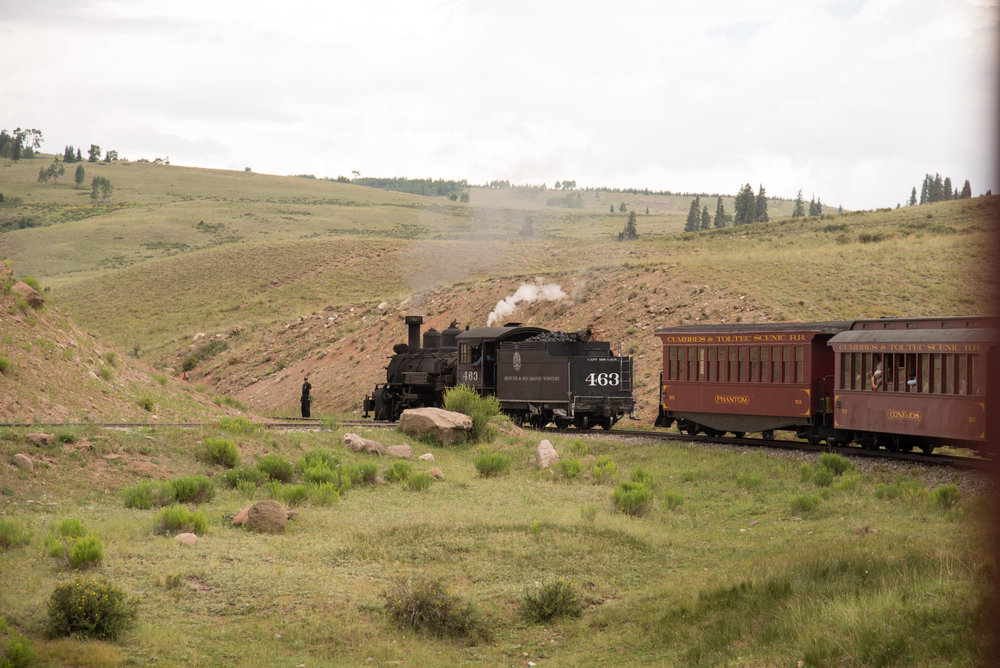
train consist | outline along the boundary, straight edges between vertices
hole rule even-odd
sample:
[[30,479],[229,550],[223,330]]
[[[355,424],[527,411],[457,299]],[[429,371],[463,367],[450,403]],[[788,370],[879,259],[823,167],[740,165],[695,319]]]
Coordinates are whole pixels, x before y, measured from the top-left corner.
[[560,427],[590,428],[597,426],[608,429],[624,416],[635,411],[632,377],[633,361],[631,357],[615,355],[608,342],[591,341],[589,330],[567,333],[513,324],[460,330],[453,324],[442,332],[432,329],[425,331],[421,345],[422,316],[407,316],[408,343],[397,344],[386,368],[386,383],[380,383],[364,401],[365,418],[371,413],[376,420],[397,420],[404,409],[442,405],[445,390],[456,385],[466,385],[485,395],[495,395],[503,411],[517,423],[540,428],[550,423]]
[[906,452],[918,447],[927,454],[943,443],[987,451],[987,392],[990,378],[997,378],[1000,355],[997,345],[997,317],[950,317],[946,318],[886,319],[839,322],[730,325],[697,325],[663,328],[654,333],[663,341],[663,365],[657,427],[673,426],[690,434],[743,436],[747,432],[761,432],[766,440],[777,430],[791,430],[808,442],[835,445],[858,444],[864,448]]

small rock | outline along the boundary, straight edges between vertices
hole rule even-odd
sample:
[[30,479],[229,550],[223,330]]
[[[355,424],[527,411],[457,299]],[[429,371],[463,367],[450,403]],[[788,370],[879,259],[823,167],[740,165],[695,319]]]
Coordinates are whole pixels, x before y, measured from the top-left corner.
[[431,477],[437,480],[444,480],[445,477],[441,469],[436,467],[429,470],[428,473]]
[[411,459],[413,456],[412,448],[406,444],[402,444],[400,445],[393,445],[385,448],[385,454],[400,458]]
[[435,461],[434,455],[431,453],[427,453],[420,455],[418,459],[425,461],[431,462]]
[[193,545],[197,543],[198,539],[197,535],[193,533],[182,533],[175,536],[175,540],[183,544],[189,545]]
[[22,453],[16,453],[12,459],[13,463],[16,467],[33,473],[34,467],[33,460],[28,456]]

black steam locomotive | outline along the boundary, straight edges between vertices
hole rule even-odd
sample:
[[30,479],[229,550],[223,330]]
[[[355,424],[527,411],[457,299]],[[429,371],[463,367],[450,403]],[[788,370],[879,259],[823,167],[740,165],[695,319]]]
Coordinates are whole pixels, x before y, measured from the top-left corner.
[[504,412],[518,424],[529,424],[537,429],[553,422],[560,427],[592,428],[598,425],[608,430],[623,416],[634,412],[632,357],[615,356],[608,342],[591,341],[589,330],[566,333],[515,324],[460,330],[454,324],[440,333],[432,328],[424,333],[422,348],[420,342],[421,316],[407,316],[408,343],[397,344],[386,370],[386,383],[380,383],[364,401],[365,418],[371,413],[376,420],[395,421],[406,408],[442,406],[445,389],[459,384],[469,386],[481,394],[496,396]]

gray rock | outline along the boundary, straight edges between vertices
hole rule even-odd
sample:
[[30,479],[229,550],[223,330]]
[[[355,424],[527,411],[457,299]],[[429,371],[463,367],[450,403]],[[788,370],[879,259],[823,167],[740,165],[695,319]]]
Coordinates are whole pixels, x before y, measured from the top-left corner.
[[466,415],[437,408],[406,409],[402,414],[400,420],[400,427],[404,432],[412,437],[418,438],[424,434],[429,433],[433,435],[443,444],[461,443],[465,441],[472,426],[472,419]]

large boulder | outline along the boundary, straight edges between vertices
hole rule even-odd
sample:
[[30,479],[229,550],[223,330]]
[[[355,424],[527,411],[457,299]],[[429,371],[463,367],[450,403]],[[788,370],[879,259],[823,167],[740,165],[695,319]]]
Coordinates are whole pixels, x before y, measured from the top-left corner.
[[247,525],[251,530],[261,533],[271,533],[278,534],[283,533],[289,516],[289,511],[277,501],[272,499],[267,499],[253,505],[248,512]]
[[43,296],[39,292],[23,281],[18,281],[13,286],[13,291],[20,295],[32,308],[39,308],[44,304],[45,300]]
[[16,467],[29,472],[34,472],[34,462],[29,456],[22,453],[18,453],[13,456],[12,461]]
[[403,411],[400,420],[400,427],[404,432],[412,437],[419,438],[423,435],[429,433],[436,437],[443,445],[465,442],[472,427],[472,419],[466,415],[437,408],[429,408],[408,409]]

